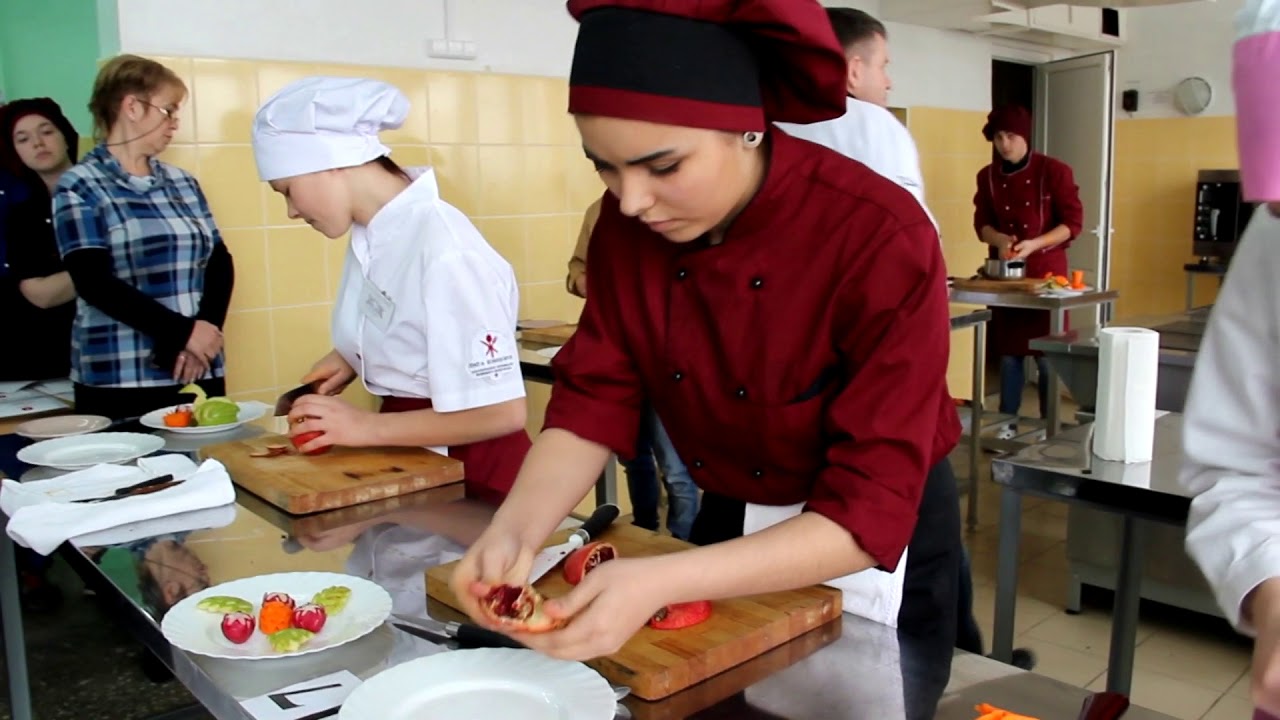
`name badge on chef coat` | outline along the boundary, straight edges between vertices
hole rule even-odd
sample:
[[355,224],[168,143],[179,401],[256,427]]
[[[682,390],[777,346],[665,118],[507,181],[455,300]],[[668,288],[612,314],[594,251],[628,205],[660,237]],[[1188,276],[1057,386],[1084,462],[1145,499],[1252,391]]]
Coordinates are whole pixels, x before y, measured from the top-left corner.
[[361,300],[361,310],[366,319],[381,331],[386,332],[390,325],[395,308],[395,304],[393,300],[370,280],[366,278],[363,284]]

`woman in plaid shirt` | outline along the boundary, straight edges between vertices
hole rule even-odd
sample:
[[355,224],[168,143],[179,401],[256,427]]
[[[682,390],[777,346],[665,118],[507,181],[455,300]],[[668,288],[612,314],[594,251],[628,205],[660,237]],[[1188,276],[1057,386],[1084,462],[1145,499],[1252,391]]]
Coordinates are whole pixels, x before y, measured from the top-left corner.
[[100,143],[60,180],[53,198],[54,224],[59,247],[79,295],[72,340],[72,370],[77,410],[117,418],[136,416],[181,401],[179,387],[196,381],[211,395],[225,395],[222,331],[233,285],[234,267],[197,180],[187,172],[154,159],[169,145],[179,125],[178,110],[188,91],[181,79],[160,63],[125,54],[105,63],[97,78],[90,103]]

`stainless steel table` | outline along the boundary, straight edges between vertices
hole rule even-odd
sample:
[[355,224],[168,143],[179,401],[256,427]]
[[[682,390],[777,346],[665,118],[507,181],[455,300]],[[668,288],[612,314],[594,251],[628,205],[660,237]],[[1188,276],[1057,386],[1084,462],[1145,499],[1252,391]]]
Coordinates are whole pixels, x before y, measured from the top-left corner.
[[[1067,311],[1112,302],[1120,296],[1116,290],[1097,290],[1070,297],[1046,296],[1023,292],[988,292],[951,289],[950,299],[955,303],[1006,308],[1040,310],[1048,312],[1050,317],[1050,335],[1061,335],[1064,329]],[[1051,437],[1060,431],[1060,384],[1057,375],[1051,372],[1047,382],[1048,417],[1046,424],[1046,435]]]
[[1042,497],[1115,513],[1122,518],[1123,530],[1112,623],[1107,689],[1127,694],[1130,689],[1138,618],[1143,547],[1142,521],[1151,521],[1185,527],[1191,500],[1176,480],[1182,463],[1181,439],[1182,415],[1173,413],[1157,418],[1152,462],[1130,464],[1099,460],[1092,452],[1093,423],[1082,425],[1012,455],[993,460],[993,477],[1002,489],[992,658],[1009,663],[1012,653],[1023,494]]

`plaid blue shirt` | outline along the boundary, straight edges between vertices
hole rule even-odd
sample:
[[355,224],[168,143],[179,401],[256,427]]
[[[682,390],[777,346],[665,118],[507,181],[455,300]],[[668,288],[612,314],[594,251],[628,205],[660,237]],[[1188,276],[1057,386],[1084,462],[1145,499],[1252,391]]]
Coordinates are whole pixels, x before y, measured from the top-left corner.
[[[196,316],[203,290],[205,266],[215,245],[222,241],[206,200],[195,178],[182,169],[151,159],[151,177],[129,175],[103,145],[99,145],[61,177],[53,197],[53,222],[61,255],[65,256],[79,249],[102,248],[110,251],[116,276],[170,310],[189,317]],[[151,387],[173,385],[172,369],[159,367],[152,362],[153,339],[79,299],[72,335],[72,380],[86,385],[104,387]],[[212,362],[212,377],[224,376],[222,355]]]

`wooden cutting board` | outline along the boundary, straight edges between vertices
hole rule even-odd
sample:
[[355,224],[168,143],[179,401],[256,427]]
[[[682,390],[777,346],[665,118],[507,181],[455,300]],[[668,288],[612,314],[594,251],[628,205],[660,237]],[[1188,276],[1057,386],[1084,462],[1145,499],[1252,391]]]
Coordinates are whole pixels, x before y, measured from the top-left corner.
[[[739,665],[809,631],[842,618],[841,592],[833,588],[815,586],[796,590],[714,602],[712,617],[698,625],[678,631],[663,631],[644,627],[617,653],[587,662],[613,683],[630,686],[635,695],[646,700],[663,699]],[[625,524],[613,526],[600,538],[615,545],[622,557],[650,556],[686,550],[691,544]],[[427,570],[428,613],[437,618],[457,617],[457,601],[448,585],[456,562]],[[570,589],[557,566],[535,585],[550,598],[565,595]],[[570,531],[566,530],[552,535],[549,546],[565,541]]]
[[995,280],[983,278],[957,278],[952,281],[952,289],[963,291],[986,292],[1015,292],[1034,293],[1046,280],[1040,279]]
[[354,448],[336,447],[323,455],[307,456],[295,453],[267,458],[251,457],[251,452],[268,444],[290,444],[287,436],[265,435],[250,439],[234,441],[208,446],[200,450],[200,457],[216,459],[226,467],[234,483],[284,511],[293,514],[303,514],[335,509],[407,494],[461,481],[465,475],[462,461],[420,448]]
[[521,339],[526,341],[556,345],[562,345],[566,343],[576,330],[577,323],[543,328],[531,328],[521,330]]

